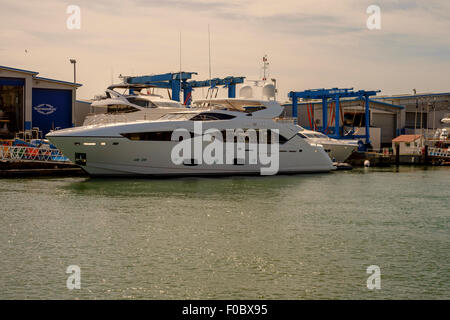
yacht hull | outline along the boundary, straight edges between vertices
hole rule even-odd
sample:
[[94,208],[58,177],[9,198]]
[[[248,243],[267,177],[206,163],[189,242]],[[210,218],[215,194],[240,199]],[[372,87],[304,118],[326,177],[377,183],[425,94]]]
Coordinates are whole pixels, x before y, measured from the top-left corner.
[[[68,137],[48,136],[49,140],[59,148],[65,156],[85,170],[88,174],[95,177],[108,176],[199,176],[224,175],[261,175],[261,168],[267,168],[269,165],[251,164],[247,161],[243,164],[207,164],[203,163],[175,165],[171,158],[172,149],[177,142],[143,141],[131,141],[125,138],[113,137]],[[291,146],[279,150],[279,168],[276,174],[327,172],[335,168],[323,148],[306,145],[302,148]],[[79,155],[84,155],[84,159],[80,160]],[[249,159],[247,151],[244,159]],[[305,150],[311,148],[312,150]]]

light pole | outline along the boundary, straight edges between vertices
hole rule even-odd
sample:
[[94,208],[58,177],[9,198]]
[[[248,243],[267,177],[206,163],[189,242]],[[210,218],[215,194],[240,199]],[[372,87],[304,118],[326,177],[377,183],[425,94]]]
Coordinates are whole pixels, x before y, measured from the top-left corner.
[[[416,134],[417,120],[418,104],[418,100],[416,96],[416,108],[415,112],[414,127],[414,135]],[[417,89],[413,89],[413,93],[415,97],[417,91],[415,90]]]
[[434,97],[433,100],[433,105],[432,103],[433,107],[433,133],[436,129],[435,123],[436,107],[436,97]]
[[70,59],[70,63],[74,65],[74,85],[76,82],[76,60],[74,59]]
[[73,79],[74,85],[73,94],[72,103],[72,126],[74,126],[74,122],[75,122],[73,119],[75,119],[74,108],[76,101],[76,95],[77,91],[76,82],[76,60],[74,59],[70,59],[70,63],[73,64],[74,68],[74,81]]

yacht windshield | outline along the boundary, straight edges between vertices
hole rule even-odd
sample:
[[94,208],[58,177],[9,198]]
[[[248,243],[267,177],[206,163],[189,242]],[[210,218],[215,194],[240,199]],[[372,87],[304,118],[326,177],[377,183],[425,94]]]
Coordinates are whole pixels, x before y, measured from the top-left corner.
[[245,111],[245,112],[250,113],[251,113],[262,110],[266,109],[266,107],[264,106],[245,106],[243,107]]
[[115,104],[116,105],[108,105],[107,108],[107,114],[126,113],[135,112],[139,110],[131,106]]
[[136,97],[130,97],[126,99],[131,103],[138,105],[138,106],[147,108],[148,107],[157,107],[149,104],[150,101],[144,99],[140,99]]
[[127,100],[131,103],[135,104],[141,107],[148,108],[160,108],[158,107],[167,108],[177,108],[181,107],[180,103],[174,101],[174,102],[167,101],[149,100],[144,98],[136,97],[128,97]]
[[198,114],[192,118],[190,119],[193,121],[202,121],[221,120],[227,120],[235,118],[235,116],[223,113],[208,112],[204,112]]

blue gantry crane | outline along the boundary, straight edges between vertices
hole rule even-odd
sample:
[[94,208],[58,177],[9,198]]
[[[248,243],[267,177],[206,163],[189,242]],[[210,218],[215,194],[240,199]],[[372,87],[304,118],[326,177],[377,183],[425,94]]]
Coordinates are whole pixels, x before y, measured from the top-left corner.
[[125,78],[125,82],[129,84],[137,84],[150,85],[157,88],[163,88],[170,89],[172,92],[171,100],[180,101],[180,97],[181,89],[183,92],[183,101],[185,105],[190,105],[192,98],[192,92],[194,88],[207,87],[211,89],[218,88],[218,86],[223,86],[228,89],[228,97],[233,99],[236,95],[236,85],[244,82],[245,77],[235,77],[231,76],[223,78],[215,78],[201,81],[191,80],[192,76],[198,74],[195,72],[179,72],[175,73],[168,73],[155,75],[151,75],[127,77]]
[[[292,115],[296,120],[298,117],[298,99],[313,100],[322,100],[322,132],[327,134],[328,114],[328,102],[334,102],[335,106],[334,115],[335,113],[334,133],[330,137],[338,139],[349,138],[364,138],[366,146],[370,144],[370,135],[369,131],[370,123],[369,100],[369,96],[374,96],[381,90],[373,91],[360,90],[358,91],[353,91],[353,88],[333,88],[329,89],[313,89],[302,91],[291,91],[288,95],[292,100]],[[365,101],[365,135],[355,135],[351,134],[344,136],[341,133],[341,125],[339,120],[340,110],[340,98],[354,98]]]

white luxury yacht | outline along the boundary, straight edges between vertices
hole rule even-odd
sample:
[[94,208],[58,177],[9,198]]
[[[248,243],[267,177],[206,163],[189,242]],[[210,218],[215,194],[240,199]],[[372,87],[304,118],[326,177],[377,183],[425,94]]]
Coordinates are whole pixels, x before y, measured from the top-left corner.
[[356,140],[340,140],[331,138],[324,134],[320,132],[309,130],[302,128],[302,130],[298,133],[306,138],[313,144],[318,144],[322,145],[324,149],[328,154],[333,161],[334,162],[342,163],[346,161],[354,151],[358,148],[358,144]]
[[[179,102],[164,98],[159,95],[149,93],[150,85],[140,85],[119,84],[112,85],[105,91],[106,95],[92,102],[91,106],[94,110],[94,114],[89,114],[84,121],[83,126],[123,122],[130,122],[138,120],[155,120],[167,113],[177,111],[186,107]],[[134,90],[135,94],[121,94],[114,89]]]
[[[139,121],[73,128],[55,131],[47,134],[47,138],[61,150],[63,154],[93,176],[114,176],[147,175],[156,176],[260,174],[315,172],[326,172],[336,169],[322,146],[310,144],[307,139],[301,136],[297,125],[273,121],[284,109],[275,101],[249,99],[228,99],[214,99],[195,101],[200,105],[208,104],[208,109],[186,109],[173,113],[169,113],[157,120],[149,121]],[[251,135],[249,129],[253,129],[259,144],[247,143],[245,137]],[[211,149],[215,150],[208,155],[214,155],[214,161],[206,156]],[[190,147],[179,152],[181,145]],[[275,143],[278,137],[279,144]]]

